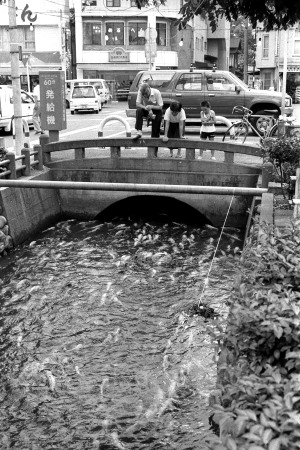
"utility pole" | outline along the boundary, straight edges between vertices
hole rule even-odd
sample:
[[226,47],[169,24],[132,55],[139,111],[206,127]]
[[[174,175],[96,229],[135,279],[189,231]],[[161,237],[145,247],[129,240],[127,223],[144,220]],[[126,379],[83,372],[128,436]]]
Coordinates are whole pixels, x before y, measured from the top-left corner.
[[288,43],[288,30],[284,30],[282,31],[283,35],[283,41],[284,47],[283,52],[284,50],[283,69],[282,89],[281,113],[283,115],[285,112],[285,103],[286,91],[287,71],[287,63]]
[[244,83],[248,84],[248,20],[246,17],[244,25],[244,74],[243,72],[244,78]]
[[65,79],[67,79],[66,74],[66,54],[65,35],[65,29],[64,25],[63,16],[62,10],[60,10],[60,24],[61,42],[61,61],[62,69],[65,74]]
[[10,45],[11,63],[11,74],[13,90],[14,119],[15,129],[15,153],[20,156],[23,145],[23,122],[22,118],[21,95],[20,73],[19,68],[19,48],[17,28],[16,19],[16,11],[15,0],[8,0],[9,22]]

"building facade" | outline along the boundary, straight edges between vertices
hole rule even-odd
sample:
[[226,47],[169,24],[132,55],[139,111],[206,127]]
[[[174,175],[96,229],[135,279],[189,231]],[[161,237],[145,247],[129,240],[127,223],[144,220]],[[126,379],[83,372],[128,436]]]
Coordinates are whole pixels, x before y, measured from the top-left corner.
[[277,90],[281,90],[284,67],[284,58],[286,55],[287,67],[287,85],[286,89],[288,93],[294,97],[294,94],[297,86],[300,86],[300,26],[298,25],[290,28],[286,31],[282,30],[273,30],[269,32],[265,32],[259,29],[256,30],[256,42],[257,46],[256,55],[256,66],[260,69],[261,87],[263,89],[273,88]]
[[180,17],[178,13],[184,0],[169,0],[165,6],[161,6],[157,9],[152,7],[137,9],[136,0],[74,0],[71,12],[73,16],[71,27],[75,28],[75,54],[72,58],[72,72],[73,78],[101,78],[114,81],[118,84],[130,84],[139,70],[155,69],[179,69],[188,67],[192,64],[196,67],[211,67],[215,64],[219,69],[228,69],[229,65],[230,33],[230,26],[227,21],[221,20],[215,33],[211,33],[205,17],[197,16],[190,22],[184,30],[179,30],[174,21]]
[[[67,47],[68,37],[68,27],[69,15],[68,0],[55,0],[55,2],[50,2],[46,0],[18,0],[16,3],[16,18],[18,37],[18,44],[20,44],[20,62],[19,67],[21,79],[21,87],[26,90],[31,90],[33,78],[37,78],[40,70],[67,70],[69,65],[70,53]],[[11,74],[9,20],[9,9],[8,2],[4,0],[0,6],[0,84],[11,84]]]

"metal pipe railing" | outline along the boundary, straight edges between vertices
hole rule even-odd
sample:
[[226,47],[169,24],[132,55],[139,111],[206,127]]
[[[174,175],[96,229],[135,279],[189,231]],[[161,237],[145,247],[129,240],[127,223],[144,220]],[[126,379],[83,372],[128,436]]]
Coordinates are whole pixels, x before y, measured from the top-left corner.
[[149,184],[119,183],[85,182],[58,181],[24,180],[16,179],[18,180],[0,180],[0,187],[30,188],[55,189],[89,190],[114,191],[152,192],[169,193],[198,194],[240,195],[251,196],[257,196],[268,192],[268,189],[264,188],[235,187],[221,186],[201,186],[181,185]]

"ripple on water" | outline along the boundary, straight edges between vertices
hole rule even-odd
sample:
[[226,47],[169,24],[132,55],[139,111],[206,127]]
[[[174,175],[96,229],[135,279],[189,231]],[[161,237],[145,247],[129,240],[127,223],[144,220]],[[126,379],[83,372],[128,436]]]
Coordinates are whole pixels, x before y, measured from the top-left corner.
[[[205,436],[213,437],[208,425],[208,396],[215,386],[216,369],[213,350],[207,330],[207,318],[185,312],[197,302],[211,263],[217,233],[216,229],[198,229],[178,224],[167,226],[154,224],[110,223],[66,221],[46,230],[30,244],[18,249],[2,262],[0,393],[1,402],[0,435],[1,448],[28,449],[163,449],[205,449]],[[215,262],[204,298],[216,311],[223,321],[227,311],[226,303],[230,290],[234,264],[227,265],[219,256]],[[232,240],[230,230],[221,242],[222,248],[227,250]]]

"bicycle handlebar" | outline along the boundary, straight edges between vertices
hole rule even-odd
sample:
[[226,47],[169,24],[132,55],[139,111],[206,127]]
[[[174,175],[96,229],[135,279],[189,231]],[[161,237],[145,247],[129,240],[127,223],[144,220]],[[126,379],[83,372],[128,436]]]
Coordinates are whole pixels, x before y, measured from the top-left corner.
[[237,113],[235,112],[242,113],[244,115],[249,115],[253,114],[253,111],[247,108],[240,105],[236,106],[235,106],[232,111],[232,114]]

